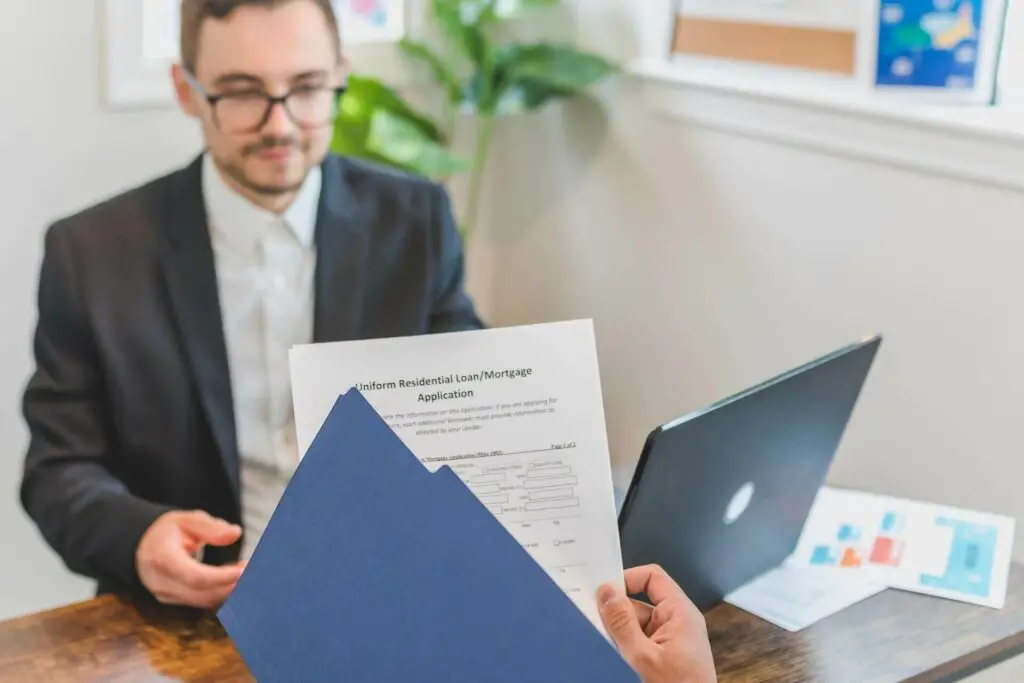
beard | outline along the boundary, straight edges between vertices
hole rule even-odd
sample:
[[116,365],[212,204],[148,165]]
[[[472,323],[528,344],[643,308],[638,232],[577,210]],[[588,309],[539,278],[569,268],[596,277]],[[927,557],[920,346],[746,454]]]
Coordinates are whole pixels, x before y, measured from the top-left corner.
[[[232,162],[224,164],[224,170],[229,175],[240,185],[251,192],[261,195],[270,197],[293,193],[299,190],[309,172],[308,168],[303,169],[301,177],[296,179],[283,179],[278,182],[261,180],[253,177],[246,171],[244,162]],[[303,159],[307,158],[309,146],[296,136],[283,136],[263,135],[259,141],[243,147],[239,156],[243,161],[270,150],[290,149],[300,153]]]

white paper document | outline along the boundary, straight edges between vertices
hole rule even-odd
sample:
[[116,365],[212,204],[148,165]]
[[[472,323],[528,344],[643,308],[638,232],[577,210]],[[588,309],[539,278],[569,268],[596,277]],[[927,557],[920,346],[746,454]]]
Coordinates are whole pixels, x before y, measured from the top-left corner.
[[886,586],[871,582],[865,577],[845,572],[827,571],[784,564],[743,586],[726,597],[724,601],[791,632],[796,632],[884,590]]
[[1015,532],[1015,520],[1009,517],[854,491],[824,487],[819,493],[791,561],[798,565],[848,573],[862,573],[872,581],[896,588],[996,608],[1004,606]]
[[607,581],[622,586],[623,573],[593,325],[589,320],[557,323],[423,336],[308,345],[294,348],[290,355],[297,438],[300,452],[305,453],[338,397],[353,387],[359,390],[416,456],[432,471],[447,464],[603,633],[596,602],[596,589]]

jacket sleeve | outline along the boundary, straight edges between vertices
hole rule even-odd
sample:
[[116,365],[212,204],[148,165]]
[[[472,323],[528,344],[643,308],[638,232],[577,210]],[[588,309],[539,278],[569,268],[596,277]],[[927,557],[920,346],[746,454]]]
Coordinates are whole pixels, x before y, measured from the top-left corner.
[[435,237],[436,274],[430,319],[430,333],[437,333],[480,329],[485,326],[476,312],[474,303],[465,290],[465,260],[461,236],[455,222],[448,194],[442,185],[434,185],[434,193],[432,227]]
[[76,282],[75,257],[66,232],[59,223],[47,231],[38,292],[38,318],[33,345],[36,367],[24,392],[22,408],[30,436],[20,493],[23,506],[45,539],[72,571],[98,580],[105,579],[132,589],[140,587],[135,566],[135,551],[144,532],[167,508],[136,497],[104,465],[112,446],[110,417],[100,364],[85,311],[81,282]]

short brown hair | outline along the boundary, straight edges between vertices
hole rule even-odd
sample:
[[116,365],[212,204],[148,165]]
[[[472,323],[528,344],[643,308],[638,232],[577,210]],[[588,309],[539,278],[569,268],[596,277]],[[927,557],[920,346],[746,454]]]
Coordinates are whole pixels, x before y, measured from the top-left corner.
[[[198,38],[203,22],[210,18],[217,19],[226,19],[237,9],[244,6],[252,6],[270,9],[296,0],[182,0],[180,22],[180,46],[182,65],[190,72],[194,73],[198,54]],[[331,0],[311,0],[323,11],[329,28],[338,42],[337,47],[340,58],[339,23]]]

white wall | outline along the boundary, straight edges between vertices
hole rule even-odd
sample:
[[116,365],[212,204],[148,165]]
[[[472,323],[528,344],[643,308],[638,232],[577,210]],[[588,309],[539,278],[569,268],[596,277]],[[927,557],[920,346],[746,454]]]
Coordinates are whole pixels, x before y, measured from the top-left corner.
[[185,161],[199,150],[199,137],[185,118],[172,111],[116,114],[101,109],[98,34],[99,0],[53,0],[46,2],[4,2],[5,19],[0,24],[0,123],[4,164],[0,164],[0,196],[5,228],[0,234],[0,271],[4,280],[0,295],[0,318],[4,324],[0,347],[0,540],[3,550],[0,568],[0,619],[91,595],[92,584],[70,577],[25,518],[16,497],[27,434],[19,412],[20,394],[31,369],[30,336],[35,318],[35,295],[43,230],[53,219]]

